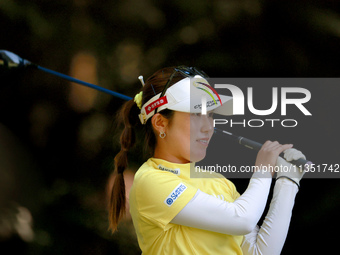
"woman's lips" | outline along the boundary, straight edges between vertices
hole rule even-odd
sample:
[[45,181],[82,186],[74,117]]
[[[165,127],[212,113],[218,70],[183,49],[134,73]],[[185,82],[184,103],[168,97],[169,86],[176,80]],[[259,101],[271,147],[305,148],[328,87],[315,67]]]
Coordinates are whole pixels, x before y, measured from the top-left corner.
[[197,139],[196,141],[205,146],[208,146],[209,142],[209,138],[199,138],[201,139]]

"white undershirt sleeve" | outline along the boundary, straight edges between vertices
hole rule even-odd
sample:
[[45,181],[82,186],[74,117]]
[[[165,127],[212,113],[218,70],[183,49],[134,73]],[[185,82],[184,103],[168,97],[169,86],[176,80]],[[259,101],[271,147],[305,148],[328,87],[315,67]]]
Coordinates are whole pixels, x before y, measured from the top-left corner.
[[256,226],[253,231],[245,236],[241,247],[244,255],[249,255],[266,254],[277,255],[281,253],[287,234],[294,204],[295,197],[298,191],[297,185],[288,179],[282,178],[276,181],[272,198],[269,210],[261,227]]
[[272,178],[270,173],[261,173],[254,173],[246,190],[241,196],[232,203],[224,201],[198,190],[194,197],[189,202],[173,219],[171,223],[207,230],[232,235],[245,235],[253,231],[265,208],[271,184]]

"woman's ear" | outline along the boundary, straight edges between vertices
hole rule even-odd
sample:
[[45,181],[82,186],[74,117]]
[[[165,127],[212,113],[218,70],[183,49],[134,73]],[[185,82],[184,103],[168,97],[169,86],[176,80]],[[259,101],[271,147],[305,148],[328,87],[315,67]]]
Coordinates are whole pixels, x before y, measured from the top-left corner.
[[166,127],[167,129],[168,123],[169,123],[167,118],[165,118],[162,114],[158,113],[157,113],[152,117],[151,122],[153,127],[156,132],[160,133],[162,130],[162,132],[166,132]]

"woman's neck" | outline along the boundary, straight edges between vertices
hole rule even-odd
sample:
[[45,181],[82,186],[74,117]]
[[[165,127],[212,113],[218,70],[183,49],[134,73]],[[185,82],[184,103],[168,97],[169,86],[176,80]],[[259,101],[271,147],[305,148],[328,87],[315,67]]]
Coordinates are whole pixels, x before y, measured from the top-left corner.
[[190,163],[190,161],[180,156],[174,154],[168,151],[160,149],[156,147],[154,153],[153,157],[165,160],[169,162],[181,164]]

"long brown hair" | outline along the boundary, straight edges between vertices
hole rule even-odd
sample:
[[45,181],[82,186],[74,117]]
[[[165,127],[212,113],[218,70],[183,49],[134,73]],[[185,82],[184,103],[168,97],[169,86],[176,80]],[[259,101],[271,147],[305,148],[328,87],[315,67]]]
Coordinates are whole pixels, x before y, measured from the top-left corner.
[[[133,148],[136,142],[136,137],[135,130],[138,129],[144,130],[145,134],[145,140],[144,142],[150,154],[153,155],[156,144],[156,139],[150,118],[145,125],[141,125],[138,115],[140,111],[133,99],[124,104],[117,115],[117,120],[120,125],[124,125],[124,128],[120,136],[121,149],[114,159],[116,175],[114,183],[111,192],[109,204],[109,216],[110,228],[112,232],[116,231],[119,222],[125,214],[126,210],[126,203],[125,184],[123,174],[128,165],[128,151]],[[167,67],[169,68],[164,68],[156,72],[145,81],[145,84],[140,91],[143,91],[142,104],[144,104],[154,96],[162,91],[169,78],[174,71],[174,67]],[[173,111],[166,109],[159,113],[171,120],[173,115]],[[171,81],[170,86],[184,78],[180,73],[176,73]]]

